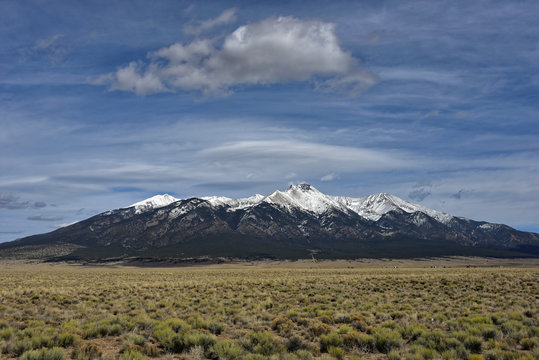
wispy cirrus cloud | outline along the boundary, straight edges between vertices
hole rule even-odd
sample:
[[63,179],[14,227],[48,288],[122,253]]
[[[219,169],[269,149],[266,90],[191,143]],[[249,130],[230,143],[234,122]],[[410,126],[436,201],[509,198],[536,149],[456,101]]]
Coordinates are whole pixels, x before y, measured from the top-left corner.
[[413,185],[413,190],[409,192],[408,197],[413,200],[416,201],[420,202],[422,201],[430,195],[431,195],[432,183],[426,180],[422,180],[417,182],[417,183]]
[[218,26],[232,23],[236,21],[237,17],[236,15],[237,11],[235,8],[225,9],[218,17],[188,24],[183,27],[184,32],[190,35],[199,35],[204,32],[208,31]]
[[11,193],[0,193],[0,208],[3,208],[11,210],[16,210],[21,209],[32,208],[37,209],[46,207],[47,205],[45,202],[39,201],[36,202],[24,201],[19,200],[19,197]]
[[[378,82],[378,76],[367,69],[360,66],[358,60],[350,52],[343,49],[336,34],[334,24],[318,20],[305,20],[292,17],[272,17],[255,23],[241,26],[226,37],[220,46],[212,39],[197,39],[187,44],[177,43],[148,54],[149,63],[134,61],[112,73],[105,74],[90,80],[93,84],[109,86],[110,90],[130,91],[140,95],[176,91],[199,92],[205,95],[225,95],[231,93],[239,85],[264,85],[317,80],[317,87],[328,91],[340,93],[350,96],[356,96]],[[229,12],[219,22],[215,20],[205,27],[230,19],[233,13]]]
[[55,63],[62,62],[64,58],[68,55],[69,51],[67,47],[61,43],[61,39],[66,36],[63,34],[54,34],[45,38],[41,38],[35,41],[34,45],[30,47],[26,47],[19,50],[21,63],[34,58],[43,58],[50,62]]
[[64,219],[64,217],[62,216],[49,216],[38,214],[40,215],[36,215],[28,216],[27,219],[33,221],[58,221]]
[[325,175],[320,178],[320,181],[326,182],[328,181],[332,181],[338,178],[338,175],[334,173],[330,173]]

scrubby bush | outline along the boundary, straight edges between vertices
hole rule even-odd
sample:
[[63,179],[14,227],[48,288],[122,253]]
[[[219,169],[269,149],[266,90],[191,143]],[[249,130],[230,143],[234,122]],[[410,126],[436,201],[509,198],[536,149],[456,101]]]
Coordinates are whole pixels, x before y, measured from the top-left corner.
[[143,354],[139,352],[134,350],[131,350],[126,352],[120,356],[120,360],[147,360],[148,358]]
[[178,333],[184,333],[191,329],[191,327],[186,321],[179,319],[175,318],[171,318],[159,323],[155,326],[153,327],[156,329],[169,328],[175,332]]
[[337,313],[334,318],[334,322],[337,324],[345,323],[346,324],[350,323],[352,321],[352,317],[348,314],[344,313]]
[[278,340],[273,337],[271,333],[265,332],[254,332],[250,334],[250,346],[253,352],[260,355],[269,356],[273,354],[277,354],[284,351],[284,347]]
[[318,322],[319,321],[326,324],[332,324],[334,323],[334,319],[332,315],[330,314],[324,314],[317,317]]
[[499,332],[496,328],[496,327],[491,325],[488,325],[481,327],[480,332],[481,330],[481,336],[486,340],[499,338],[500,337]]
[[354,331],[354,328],[349,325],[345,324],[340,327],[339,328],[337,331],[338,334],[346,334]]
[[338,347],[342,345],[342,340],[340,336],[336,333],[331,333],[324,335],[320,336],[320,350],[323,352],[327,352],[330,346],[331,347]]
[[145,343],[143,349],[143,353],[151,357],[155,357],[159,355],[160,352],[158,347],[154,344],[150,343]]
[[286,317],[277,317],[272,321],[271,325],[271,329],[277,331],[279,334],[284,335],[289,335],[292,330],[294,326],[294,322],[289,319]]
[[20,360],[64,360],[65,356],[63,350],[59,348],[52,348],[50,349],[30,350],[25,352],[20,358]]
[[199,346],[203,348],[204,350],[208,350],[210,347],[216,343],[216,337],[213,335],[200,332],[195,332],[187,334],[184,338],[184,346],[187,350],[193,347]]
[[[111,325],[109,321],[102,321],[98,322],[91,322],[84,325],[82,329],[82,337],[85,339],[104,337],[111,334]],[[119,329],[116,327],[115,331]]]
[[408,339],[406,340],[414,341],[421,337],[427,330],[426,330],[425,326],[412,324],[405,327],[400,330],[403,339]]
[[298,360],[312,360],[313,358],[313,357],[312,353],[306,350],[299,350],[295,352],[295,355]]
[[520,340],[520,344],[524,350],[531,350],[537,346],[537,343],[535,339],[531,338],[524,338]]
[[349,323],[350,323],[350,325],[354,327],[354,328],[363,332],[365,332],[368,325],[366,319],[361,315],[357,315],[357,314],[352,316]]
[[485,360],[501,360],[501,351],[498,349],[494,349],[486,352],[483,357],[484,359]]
[[512,336],[519,332],[520,331],[522,327],[522,323],[516,320],[510,320],[503,322],[500,326],[501,329],[505,336]]
[[391,330],[386,328],[378,328],[374,334],[376,344],[376,348],[383,353],[389,353],[392,349],[401,347],[402,343],[402,339],[399,332],[395,330]]
[[101,359],[102,355],[102,352],[96,344],[90,343],[83,343],[81,347],[76,347],[71,354],[72,359],[77,360],[94,360]]
[[339,360],[343,359],[345,355],[345,351],[341,348],[334,346],[330,346],[328,349],[328,353],[334,358]]
[[216,335],[218,335],[222,333],[226,328],[226,324],[223,322],[217,321],[213,321],[208,324],[208,330],[212,333]]
[[61,333],[55,340],[55,342],[58,346],[66,348],[67,347],[73,346],[79,343],[80,342],[80,338],[75,334],[71,333]]
[[0,340],[8,340],[12,337],[13,333],[12,329],[8,328],[10,327],[6,327],[4,328],[0,328]]
[[439,331],[435,331],[433,332],[423,332],[419,338],[418,337],[417,343],[425,347],[426,348],[435,350],[441,352],[447,349],[448,345],[444,334]]
[[210,348],[209,353],[212,358],[217,359],[236,360],[240,360],[244,359],[245,351],[242,346],[232,341],[228,341],[219,341]]
[[365,352],[373,352],[376,348],[376,340],[374,336],[373,335],[365,334],[356,334],[355,333],[354,338],[355,343],[359,349]]
[[464,346],[469,350],[474,353],[480,353],[482,349],[482,342],[483,342],[481,338],[476,336],[468,336],[464,341]]
[[16,339],[12,344],[11,347],[11,351],[15,356],[19,356],[26,352],[26,351],[34,349],[32,343],[29,338],[24,338],[20,339]]
[[137,345],[142,347],[143,346],[145,342],[145,338],[141,335],[137,334],[129,334],[126,340],[128,344]]
[[247,354],[244,359],[247,360],[268,360],[268,357],[260,354]]
[[292,352],[302,349],[306,348],[306,344],[304,342],[300,337],[296,336],[292,336],[287,339],[286,345],[287,351]]
[[435,358],[437,354],[437,350],[430,349],[420,345],[412,345],[410,348],[409,352],[414,355],[415,358],[426,360],[434,359]]
[[187,321],[190,326],[195,329],[206,329],[208,328],[208,324],[203,318],[198,315],[194,315],[189,318],[188,321]]
[[309,327],[309,331],[315,336],[319,336],[321,335],[330,333],[332,329],[331,326],[328,325],[324,323],[318,323],[314,324]]

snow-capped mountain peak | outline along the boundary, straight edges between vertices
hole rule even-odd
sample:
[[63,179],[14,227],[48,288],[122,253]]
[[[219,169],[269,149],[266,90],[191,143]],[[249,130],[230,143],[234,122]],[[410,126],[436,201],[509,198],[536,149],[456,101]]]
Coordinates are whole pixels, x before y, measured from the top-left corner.
[[[454,216],[427,208],[420,205],[411,203],[387,193],[379,193],[357,198],[326,195],[308,183],[291,184],[285,192],[277,190],[265,196],[257,194],[247,198],[230,198],[222,196],[214,196],[200,197],[212,207],[228,206],[228,211],[234,211],[255,206],[263,202],[286,208],[290,211],[297,209],[317,214],[321,214],[329,210],[337,210],[347,213],[353,212],[368,220],[377,221],[385,214],[391,211],[399,210],[409,213],[421,212],[441,222],[447,224]],[[152,197],[129,206],[134,207],[137,214],[153,209],[166,206],[179,200],[181,200],[167,194]]]
[[312,186],[305,183],[295,185],[291,185],[285,192],[275,191],[263,199],[263,201],[283,206],[290,209],[293,208],[298,208],[319,214],[333,208],[344,210],[342,205],[333,197],[322,193]]
[[138,214],[149,210],[166,206],[172,203],[181,200],[168,194],[163,194],[161,195],[157,195],[133,204],[127,207],[135,207],[135,213]]
[[383,215],[391,211],[397,210],[401,210],[408,213],[420,212],[428,215],[443,223],[449,222],[454,217],[451,215],[436,211],[417,204],[411,203],[393,195],[385,193],[379,193],[359,198],[341,198],[348,206],[351,209],[363,217],[375,221],[379,220]]
[[[135,256],[163,256],[163,247],[168,246],[183,257],[198,256],[230,256],[234,257],[267,256],[276,257],[291,253],[310,258],[314,250],[328,256],[363,257],[367,248],[372,256],[385,257],[391,245],[389,253],[428,256],[461,255],[464,247],[475,247],[474,254],[490,247],[513,254],[522,254],[528,248],[530,253],[539,254],[539,234],[521,232],[504,225],[491,224],[453,216],[410,203],[390,194],[382,193],[356,198],[333,196],[324,194],[308,184],[298,184],[284,191],[275,191],[266,196],[256,195],[247,198],[209,197],[193,197],[181,200],[167,194],[157,196],[135,203],[132,207],[108,211],[77,223],[37,237],[43,243],[72,242],[78,246],[82,243],[97,249],[108,257],[116,256],[109,244],[115,244],[123,254]],[[22,244],[36,244],[36,236],[18,241]],[[216,238],[231,242],[215,247]]]
[[296,191],[309,193],[320,193],[320,191],[313,186],[307,183],[300,183],[298,184],[291,184],[287,190],[286,192],[292,192]]
[[213,206],[217,207],[222,206],[229,206],[231,211],[241,209],[252,206],[260,202],[265,196],[258,194],[252,196],[247,198],[231,198],[219,196],[202,197],[202,199],[208,202]]

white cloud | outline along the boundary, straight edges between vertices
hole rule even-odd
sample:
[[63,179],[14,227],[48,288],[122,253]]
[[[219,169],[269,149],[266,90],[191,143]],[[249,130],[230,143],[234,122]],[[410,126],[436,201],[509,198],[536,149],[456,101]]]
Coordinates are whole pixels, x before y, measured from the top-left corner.
[[352,96],[356,96],[377,82],[379,77],[369,71],[358,66],[358,61],[349,52],[342,49],[335,33],[335,25],[317,20],[303,20],[291,17],[272,17],[259,22],[238,27],[234,32],[226,36],[221,46],[216,46],[215,41],[208,39],[198,39],[188,44],[177,43],[148,54],[149,64],[132,62],[113,73],[103,75],[92,81],[95,84],[108,84],[111,90],[132,91],[139,95],[143,95],[169,91],[192,91],[201,92],[206,95],[222,95],[230,93],[236,86],[245,85],[316,81],[319,88]]
[[283,177],[292,172],[296,172],[304,176],[317,177],[322,176],[321,170],[342,173],[347,173],[377,171],[386,171],[406,168],[411,169],[416,167],[412,158],[409,154],[399,154],[388,151],[375,150],[346,146],[341,146],[297,140],[262,140],[252,141],[248,140],[224,144],[201,151],[197,156],[198,162],[205,161],[214,164],[215,168],[219,170],[234,172],[240,169],[249,169],[253,168],[275,174],[280,173]]
[[397,80],[398,81],[419,81],[428,82],[446,85],[459,85],[462,81],[462,75],[457,72],[452,72],[436,70],[434,69],[430,70],[411,68],[406,68],[400,67],[398,68],[378,68],[381,77],[383,81]]
[[436,109],[437,110],[433,110],[425,114],[423,117],[424,118],[436,117],[439,116],[440,112],[440,110]]
[[323,182],[330,181],[337,179],[339,177],[334,173],[329,173],[320,178],[320,181],[325,181]]
[[28,216],[27,218],[28,220],[37,221],[56,221],[61,220],[65,217],[61,216],[49,216],[38,214],[40,215],[36,215]]
[[128,66],[119,69],[114,75],[110,74],[102,75],[93,81],[94,84],[105,84],[110,83],[110,90],[132,91],[138,95],[144,95],[154,93],[169,91],[158,76],[152,71],[153,66],[149,67],[142,75],[141,70],[141,65],[132,61]]
[[196,25],[190,24],[184,26],[183,31],[188,34],[194,35],[198,35],[215,27],[235,22],[236,20],[236,12],[237,12],[235,8],[231,8],[223,11],[218,17],[198,22]]
[[59,63],[66,57],[69,52],[67,48],[60,43],[60,40],[66,35],[60,34],[55,34],[45,38],[39,39],[35,42],[33,46],[25,48],[20,49],[19,52],[21,57],[20,61],[24,62],[29,59],[43,57],[49,61],[53,63]]

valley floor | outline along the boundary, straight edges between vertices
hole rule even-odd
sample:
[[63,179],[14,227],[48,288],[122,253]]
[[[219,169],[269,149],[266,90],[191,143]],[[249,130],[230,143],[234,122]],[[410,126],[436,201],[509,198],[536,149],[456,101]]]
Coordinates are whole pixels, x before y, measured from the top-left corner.
[[29,264],[6,262],[0,263],[0,358],[7,359],[197,359],[539,359],[539,260],[465,258],[420,260],[395,260],[267,262],[232,263],[197,267],[129,267],[119,264],[100,266]]

